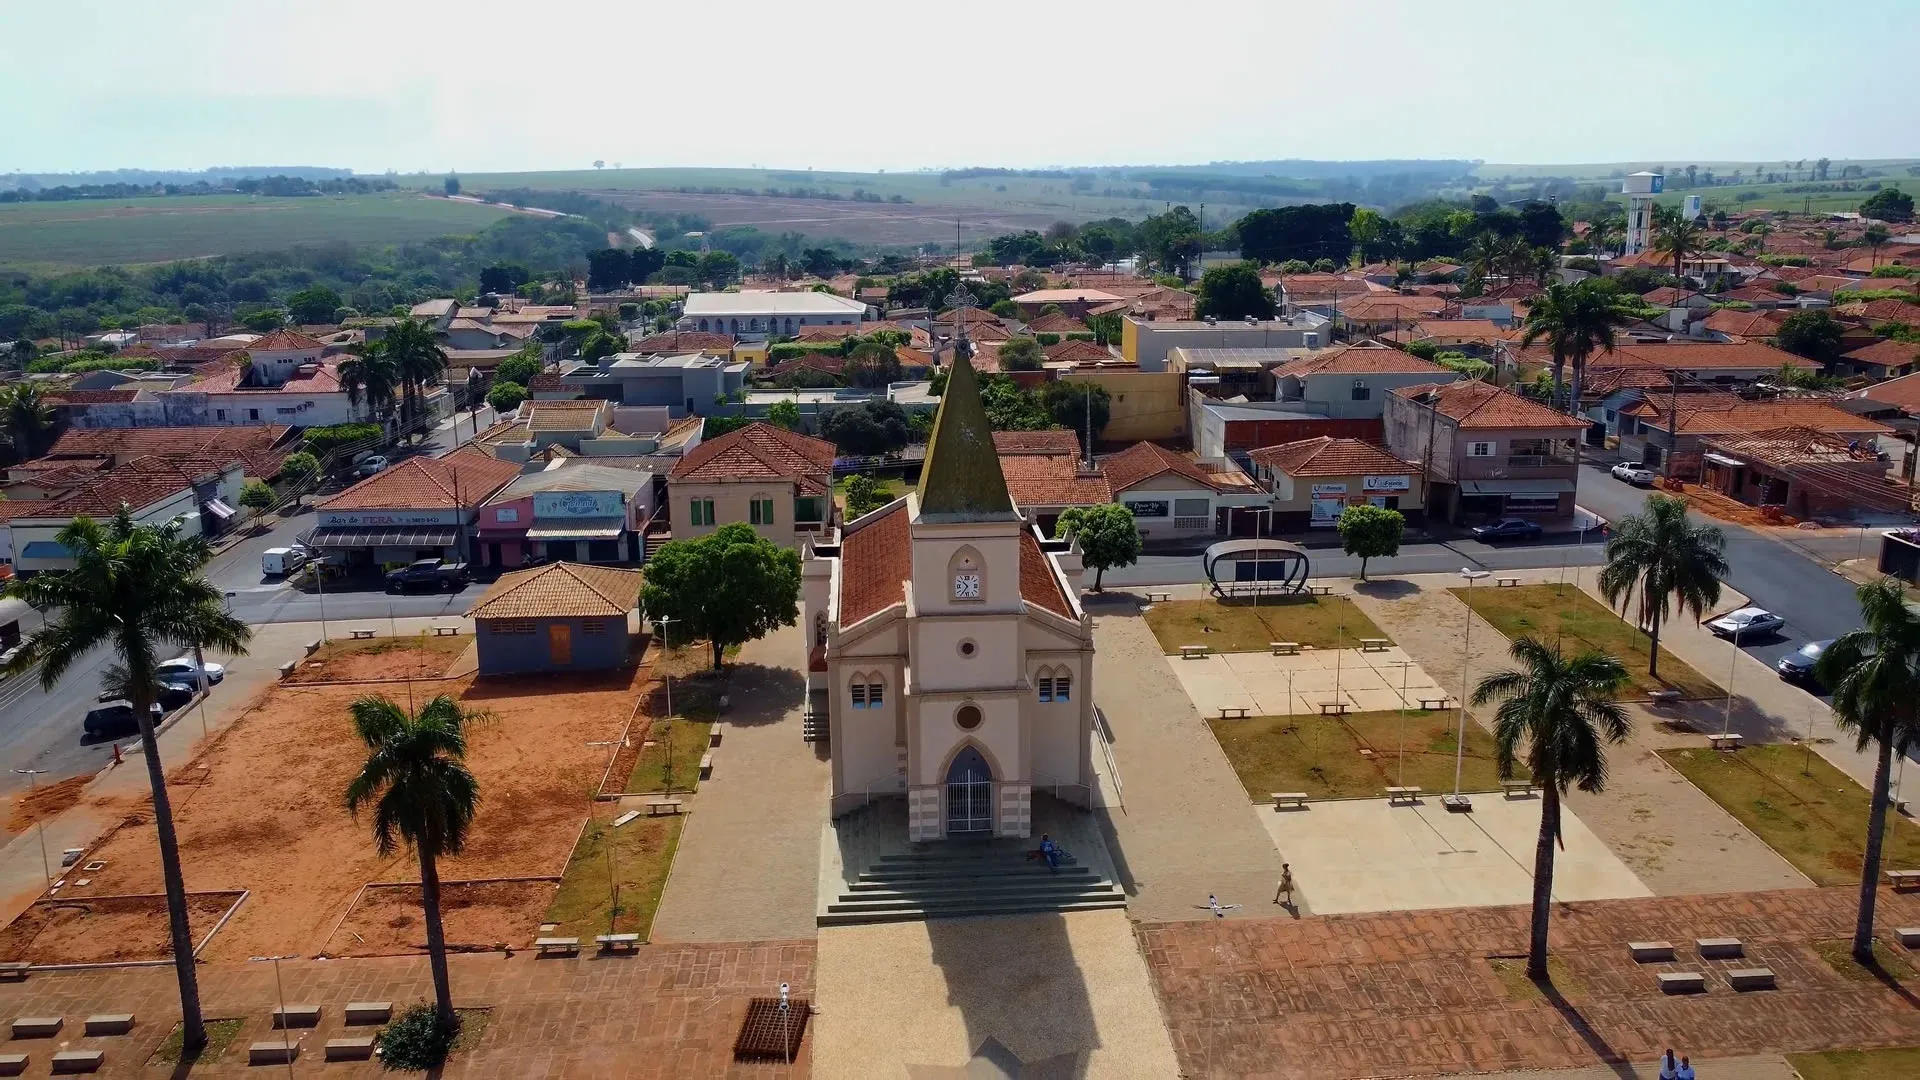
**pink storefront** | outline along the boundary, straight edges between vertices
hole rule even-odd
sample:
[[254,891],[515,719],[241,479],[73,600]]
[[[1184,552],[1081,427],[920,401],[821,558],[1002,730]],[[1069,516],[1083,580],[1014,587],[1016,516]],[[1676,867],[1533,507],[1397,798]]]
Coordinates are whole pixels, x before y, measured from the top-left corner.
[[526,539],[526,533],[533,523],[533,497],[530,495],[481,507],[475,542],[475,562],[482,568],[512,569],[525,564],[530,559],[531,545]]

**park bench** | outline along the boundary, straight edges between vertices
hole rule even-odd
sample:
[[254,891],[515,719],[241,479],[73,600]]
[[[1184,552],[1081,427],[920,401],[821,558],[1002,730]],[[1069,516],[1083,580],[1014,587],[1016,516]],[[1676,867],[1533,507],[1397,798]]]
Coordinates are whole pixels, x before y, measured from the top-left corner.
[[1496,578],[1496,585],[1501,588],[1512,587],[1517,587],[1520,583],[1520,578],[1512,576],[1505,576]]
[[1269,645],[1272,655],[1298,655],[1300,651],[1300,645],[1295,642],[1270,642]]
[[376,631],[370,628],[350,629],[350,635],[352,639],[371,639],[375,637]]
[[12,1037],[16,1039],[29,1038],[49,1038],[57,1035],[63,1025],[63,1017],[21,1017],[12,1021]]
[[1350,705],[1345,702],[1328,701],[1319,703],[1319,710],[1321,715],[1343,715],[1349,711]]
[[1637,963],[1662,962],[1670,962],[1676,959],[1675,946],[1669,941],[1657,941],[1629,942],[1629,948],[1631,959]]
[[435,636],[458,636],[460,633],[460,626],[433,626]]
[[1450,708],[1450,698],[1444,697],[1437,698],[1418,698],[1420,708],[1424,710],[1437,710]]
[[1771,989],[1777,988],[1775,974],[1769,968],[1760,967],[1756,968],[1734,969],[1725,972],[1731,988],[1741,991]]
[[714,727],[710,729],[709,738],[709,749],[719,748],[722,740],[722,730],[718,727]]
[[297,1057],[299,1043],[284,1036],[280,1039],[274,1040],[257,1041],[250,1044],[248,1052],[248,1065],[261,1065],[289,1064]]
[[104,1052],[99,1050],[65,1050],[53,1054],[50,1059],[52,1074],[71,1074],[90,1073],[98,1071],[104,1063]]
[[0,1056],[0,1077],[20,1076],[24,1073],[29,1061],[29,1056],[25,1054],[5,1054]]
[[1664,972],[1657,975],[1658,986],[1664,994],[1705,992],[1706,988],[1705,974],[1697,972]]
[[1275,809],[1292,808],[1305,808],[1308,795],[1303,792],[1275,792],[1270,794]]
[[87,1017],[84,1022],[83,1031],[86,1036],[102,1036],[123,1035],[129,1033],[134,1026],[135,1018],[134,1014],[98,1014]]
[[1248,717],[1249,709],[1245,707],[1220,707],[1219,714],[1221,719],[1239,718],[1243,719]]
[[1743,736],[1737,733],[1715,733],[1706,735],[1711,748],[1724,751],[1733,750],[1738,750],[1743,740]]
[[682,812],[683,802],[677,799],[659,799],[649,801],[645,804],[648,817],[658,816],[663,813],[676,816]]
[[1181,645],[1180,650],[1181,659],[1193,659],[1206,658],[1210,651],[1207,645]]
[[318,1005],[289,1005],[275,1007],[272,1011],[272,1025],[273,1029],[302,1028],[317,1027],[321,1017],[322,1007]]
[[1920,885],[1920,870],[1901,869],[1903,870],[1887,870],[1886,875],[1892,887],[1898,889],[1904,886]]
[[1516,796],[1528,796],[1537,791],[1538,787],[1533,781],[1521,779],[1501,780],[1503,796],[1509,798]]
[[278,666],[279,677],[283,680],[292,676],[298,666],[298,661],[290,660]]
[[1391,786],[1386,788],[1387,798],[1390,805],[1396,802],[1402,801],[1413,803],[1418,801],[1422,789],[1417,786]]
[[595,939],[597,944],[602,951],[637,951],[640,942],[638,933],[613,933],[597,935]]
[[1359,643],[1362,652],[1377,652],[1386,651],[1390,644],[1389,639],[1373,638],[1360,638]]
[[1896,797],[1890,800],[1890,806],[1895,812],[1905,816],[1910,816],[1909,809],[1908,800]]
[[1149,603],[1158,602],[1170,602],[1170,593],[1166,591],[1148,591],[1145,595]]
[[1696,947],[1700,956],[1707,959],[1715,959],[1738,958],[1744,955],[1743,943],[1738,938],[1696,938]]
[[317,652],[324,642],[318,638],[307,642],[302,646],[307,656]]
[[1679,702],[1682,696],[1680,691],[1668,689],[1650,691],[1649,696],[1650,701],[1655,705],[1669,705]]
[[1331,595],[1332,589],[1330,586],[1322,585],[1310,585],[1306,588],[1310,595],[1320,596]]
[[32,967],[31,962],[15,961],[0,963],[0,980],[17,981],[22,981],[26,979]]
[[372,1035],[337,1038],[327,1040],[324,1047],[324,1061],[363,1061],[372,1059],[377,1036]]
[[707,780],[711,778],[713,767],[713,753],[710,751],[703,755],[699,763],[699,779],[703,780]]
[[1904,927],[1896,929],[1896,934],[1902,945],[1910,949],[1920,949],[1920,927]]
[[348,1026],[384,1025],[391,1019],[392,1003],[389,1001],[367,1002],[351,1002],[346,1005],[344,1011],[344,1023]]
[[544,937],[537,938],[534,943],[539,956],[554,955],[574,955],[578,953],[580,940],[576,937]]

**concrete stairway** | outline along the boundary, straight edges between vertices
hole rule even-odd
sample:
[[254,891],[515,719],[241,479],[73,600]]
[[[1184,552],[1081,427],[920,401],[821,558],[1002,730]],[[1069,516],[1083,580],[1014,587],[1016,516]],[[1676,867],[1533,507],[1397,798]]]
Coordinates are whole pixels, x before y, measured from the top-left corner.
[[1127,901],[1121,889],[1084,864],[1065,864],[1052,873],[1043,861],[1028,859],[1027,853],[1037,848],[1038,840],[961,840],[918,845],[910,852],[881,855],[816,916],[818,925],[827,926],[939,918],[1088,910],[1124,907]]

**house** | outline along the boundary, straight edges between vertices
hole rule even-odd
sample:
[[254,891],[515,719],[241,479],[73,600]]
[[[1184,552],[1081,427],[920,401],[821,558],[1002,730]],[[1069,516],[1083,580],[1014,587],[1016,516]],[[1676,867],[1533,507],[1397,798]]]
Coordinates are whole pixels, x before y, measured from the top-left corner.
[[1054,312],[1038,316],[1028,321],[1028,330],[1034,334],[1047,333],[1064,335],[1089,332],[1087,325],[1079,320],[1062,312]]
[[304,539],[308,546],[322,551],[331,562],[349,569],[368,569],[432,557],[468,560],[471,536],[481,506],[520,472],[519,463],[498,460],[477,448],[465,447],[441,458],[413,457],[351,486],[315,506],[316,528]]
[[[298,448],[297,432],[288,426],[267,425],[247,428],[205,427],[68,429],[59,436],[43,456],[25,464],[36,468],[69,467],[82,464],[109,471],[148,455],[170,460],[215,459],[239,460],[247,478],[268,480],[277,476],[285,456]],[[25,465],[14,465],[7,474],[15,479]]]
[[1846,397],[1848,401],[1870,401],[1885,407],[1883,411],[1893,415],[1920,416],[1920,372],[1894,378],[1850,393]]
[[834,452],[832,443],[786,430],[769,423],[755,422],[734,432],[703,442],[689,450],[671,469],[668,479],[669,513],[675,539],[703,536],[735,521],[751,524],[760,535],[784,546],[797,547],[803,539],[824,534],[837,523],[832,491]]
[[1093,786],[1093,639],[1091,619],[1077,600],[1078,558],[1062,543],[1043,540],[1008,491],[970,363],[962,358],[951,369],[917,490],[848,524],[838,543],[811,547],[803,566],[803,616],[810,686],[824,692],[831,760],[830,812],[839,815],[866,806],[876,797],[905,801],[906,841],[923,842],[983,836],[1029,837],[1036,803],[1051,797],[1086,806]]
[[1911,326],[1920,326],[1920,303],[1889,298],[1880,300],[1843,302],[1833,308],[1836,315],[1865,321],[1871,324],[1896,323]]
[[644,355],[682,355],[690,353],[705,353],[709,355],[731,357],[735,343],[731,334],[677,330],[650,334],[643,331],[629,332],[629,347],[632,352]]
[[1783,398],[1771,401],[1748,401],[1730,394],[1694,394],[1672,398],[1654,393],[1621,410],[1619,450],[1623,459],[1661,468],[1668,475],[1690,480],[1700,476],[1703,439],[1739,435],[1783,427],[1805,428],[1846,441],[1869,441],[1893,429],[1840,408],[1831,401],[1815,398]]
[[1304,411],[1332,418],[1377,418],[1383,415],[1387,393],[1403,385],[1452,382],[1460,377],[1458,373],[1400,350],[1371,342],[1336,346],[1288,359],[1270,370],[1275,404],[1298,404]]
[[1118,453],[1101,458],[1098,463],[1113,491],[1113,499],[1131,509],[1141,534],[1148,541],[1194,541],[1229,532],[1235,527],[1234,511],[1265,506],[1265,497],[1247,476],[1225,460],[1205,464],[1195,457],[1142,441]]
[[1169,355],[1174,348],[1199,349],[1242,349],[1319,348],[1330,342],[1326,319],[1308,312],[1285,319],[1259,320],[1149,320],[1129,316],[1122,320],[1121,357],[1139,366],[1141,372],[1165,371]]
[[1428,488],[1422,503],[1427,514],[1456,524],[1509,516],[1561,521],[1572,517],[1579,464],[1576,442],[1586,423],[1481,381],[1457,382],[1398,387],[1388,395],[1383,419],[1386,449],[1398,459],[1423,465]]
[[1129,299],[1100,289],[1069,287],[1036,290],[1012,297],[1011,301],[1020,312],[1022,318],[1030,320],[1041,316],[1043,309],[1049,306],[1058,307],[1062,313],[1076,320],[1084,320],[1092,310]]
[[1877,381],[1901,377],[1914,373],[1916,360],[1920,360],[1920,343],[1882,339],[1869,345],[1854,349],[1838,357],[1830,366],[1831,373],[1837,376],[1866,376]]
[[793,337],[799,329],[812,325],[854,325],[868,320],[871,309],[865,303],[826,292],[695,292],[686,297],[676,328],[683,330],[711,331],[749,340],[760,340],[771,335]]
[[1887,465],[1879,460],[1874,443],[1852,441],[1804,427],[1786,426],[1749,433],[1710,438],[1702,441],[1703,484],[1731,498],[1750,505],[1776,506],[1792,517],[1842,517],[1860,513],[1909,515],[1913,491],[1889,482]]
[[[1396,386],[1453,381],[1459,374],[1394,348],[1370,342],[1318,350],[1181,350],[1179,358],[1190,364],[1206,363],[1214,374],[1207,377],[1190,376],[1187,397],[1187,424],[1196,453],[1205,460],[1234,457],[1256,448],[1326,436],[1378,441],[1382,438],[1381,418],[1387,393]],[[1235,372],[1239,361],[1252,365],[1250,370]]]
[[474,535],[476,564],[489,568],[512,568],[531,561],[559,561],[597,563],[640,563],[644,556],[642,531],[656,510],[656,474],[650,470],[601,466],[579,457],[549,461],[545,468],[516,476],[481,506]]
[[745,387],[750,364],[742,361],[727,361],[698,352],[672,356],[645,355],[634,351],[607,356],[593,363],[574,361],[561,367],[560,385],[584,397],[608,400],[627,405],[669,406],[675,416],[707,412],[718,398],[737,396]]
[[496,324],[472,318],[460,317],[451,320],[439,335],[448,351],[483,351],[506,350],[516,351],[534,338],[538,327],[521,323]]
[[1419,467],[1398,458],[1377,445],[1360,439],[1323,437],[1256,449],[1249,456],[1255,481],[1272,493],[1271,517],[1263,528],[1270,535],[1334,526],[1348,505],[1369,505],[1400,511],[1410,524],[1419,524],[1423,519],[1424,478]]
[[1364,279],[1329,273],[1302,273],[1298,274],[1268,274],[1262,276],[1263,285],[1275,289],[1282,315],[1289,316],[1302,312],[1311,312],[1325,318],[1335,317],[1340,302],[1346,298],[1371,294],[1377,290]]
[[1590,373],[1631,366],[1649,367],[1681,375],[1684,379],[1726,387],[1746,384],[1777,373],[1784,367],[1818,372],[1820,365],[1816,362],[1758,341],[1722,342],[1620,343],[1611,353],[1599,352],[1588,359]]
[[75,566],[71,553],[56,536],[79,515],[102,520],[127,507],[136,523],[159,525],[179,522],[185,536],[216,535],[237,517],[238,494],[243,481],[244,465],[236,458],[149,455],[120,462],[103,471],[83,468],[68,471],[62,476],[47,476],[25,484],[9,484],[0,522],[4,522],[14,571],[22,576]]
[[1336,319],[1337,324],[1352,334],[1365,335],[1389,332],[1419,321],[1439,318],[1448,306],[1447,299],[1438,296],[1391,293],[1369,293],[1352,297],[1341,302]]
[[1490,319],[1459,318],[1420,320],[1405,327],[1380,335],[1384,339],[1399,343],[1424,342],[1440,348],[1458,350],[1483,358],[1490,356],[1499,343],[1517,341],[1521,336],[1520,332],[1508,329]]
[[1748,311],[1726,308],[1711,313],[1700,325],[1721,340],[1763,339],[1773,337],[1790,313],[1776,310],[1756,310]]
[[636,570],[558,562],[504,574],[477,599],[467,613],[474,621],[480,676],[602,670],[620,667],[633,660],[632,617],[638,606],[643,574]]
[[994,432],[993,441],[1009,493],[1028,519],[1038,525],[1042,536],[1053,537],[1059,515],[1070,507],[1100,505],[1115,501],[1112,487],[1099,467],[1086,465],[1075,432],[1061,429],[1031,432],[1023,431]]

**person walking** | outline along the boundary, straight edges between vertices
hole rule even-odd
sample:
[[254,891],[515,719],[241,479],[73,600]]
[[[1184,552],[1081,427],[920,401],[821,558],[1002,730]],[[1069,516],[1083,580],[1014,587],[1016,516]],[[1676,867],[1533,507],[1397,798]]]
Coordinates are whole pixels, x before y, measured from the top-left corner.
[[1290,868],[1290,864],[1283,863],[1281,876],[1279,880],[1274,899],[1275,904],[1283,904],[1282,897],[1283,893],[1285,897],[1284,904],[1290,908],[1293,903],[1294,880]]
[[1679,1080],[1695,1080],[1695,1073],[1688,1056],[1683,1055],[1680,1060],[1680,1065],[1677,1074]]
[[1679,1075],[1678,1068],[1673,1049],[1668,1047],[1660,1060],[1659,1080],[1678,1080]]

